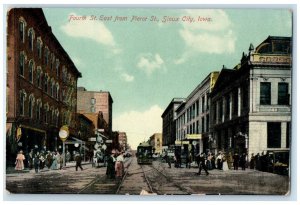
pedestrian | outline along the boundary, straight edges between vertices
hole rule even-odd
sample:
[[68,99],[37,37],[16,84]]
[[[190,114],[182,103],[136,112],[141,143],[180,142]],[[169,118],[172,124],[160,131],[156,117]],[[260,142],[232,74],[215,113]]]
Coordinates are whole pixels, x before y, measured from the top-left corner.
[[255,169],[260,171],[261,170],[260,159],[260,155],[258,152],[255,156]]
[[45,163],[45,159],[46,161],[44,151],[41,151],[40,155],[39,156],[40,164],[40,168],[39,166],[40,170],[44,169]]
[[222,170],[224,171],[228,171],[229,169],[227,161],[227,158],[225,154],[222,154]]
[[222,170],[222,153],[220,150],[219,153],[217,157],[217,168],[220,170]]
[[107,178],[111,179],[115,179],[115,160],[114,156],[115,152],[113,150],[110,156],[108,156],[107,163],[107,168],[106,172]]
[[58,162],[56,153],[54,151],[52,154],[52,163],[50,169],[55,170],[59,169],[58,168],[57,166],[58,166],[57,162]]
[[212,170],[212,155],[209,151],[207,158],[206,165],[208,169],[208,170]]
[[65,160],[63,160],[65,155],[62,153],[61,155],[60,153],[60,158],[59,162],[60,166],[60,171],[62,169],[64,165],[63,166],[63,161]]
[[209,175],[209,171],[208,173],[207,168],[205,164],[205,157],[204,153],[201,153],[200,156],[199,170],[197,174],[200,175],[201,175],[201,172],[203,168],[206,173],[206,175]]
[[239,164],[239,157],[238,153],[235,153],[233,157],[233,160],[234,170],[238,170]]
[[33,149],[31,149],[30,153],[28,155],[28,166],[30,170],[33,168],[33,160],[34,156]]
[[250,169],[254,169],[255,167],[255,163],[256,159],[255,161],[254,153],[251,154],[250,163]]
[[40,156],[39,158],[39,152],[37,152],[34,156],[33,161],[35,172],[36,173],[38,173],[40,164],[40,158],[39,160]]
[[227,157],[228,168],[231,169],[232,169],[233,165],[233,157],[231,152],[230,151]]
[[119,155],[117,156],[115,165],[116,177],[120,177],[119,178],[123,176],[123,171],[124,165],[123,167],[124,158],[122,154],[123,153],[119,153]]
[[23,152],[21,149],[17,155],[15,165],[16,163],[15,170],[24,170],[24,162],[23,162],[25,159],[25,155],[24,157]]
[[245,171],[246,165],[246,155],[244,152],[241,157],[240,162],[242,169],[243,170]]
[[189,168],[190,170],[191,166],[192,158],[192,154],[190,153],[189,152],[186,156],[186,168]]
[[76,164],[75,168],[77,172],[78,170],[78,166],[82,171],[83,169],[81,165],[82,159],[82,158],[80,154],[81,153],[76,153],[74,158],[75,158]]
[[46,157],[46,165],[48,168],[49,170],[52,164],[53,158],[52,154],[48,149]]
[[215,164],[216,166],[215,161],[215,155],[216,154],[212,153],[211,161],[212,169],[216,169],[216,167]]

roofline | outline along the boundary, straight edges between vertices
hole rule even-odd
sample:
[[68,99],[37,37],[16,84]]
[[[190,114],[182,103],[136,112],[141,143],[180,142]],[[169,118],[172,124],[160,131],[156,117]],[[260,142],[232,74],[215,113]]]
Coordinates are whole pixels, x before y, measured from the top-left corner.
[[[173,104],[176,102],[182,102],[186,100],[186,98],[182,98],[176,97],[177,98],[173,98],[170,103],[169,103],[167,107],[164,111],[161,116],[162,118],[164,116],[171,106]],[[177,100],[179,101],[174,101]]]

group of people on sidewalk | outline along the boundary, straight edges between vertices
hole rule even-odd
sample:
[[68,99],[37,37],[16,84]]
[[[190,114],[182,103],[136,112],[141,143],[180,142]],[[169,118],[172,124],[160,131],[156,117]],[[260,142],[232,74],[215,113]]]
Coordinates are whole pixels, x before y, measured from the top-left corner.
[[107,178],[111,179],[120,178],[124,175],[124,152],[120,152],[116,150],[112,150],[111,154],[107,159],[107,168],[106,172]]
[[17,155],[15,165],[16,163],[15,170],[24,170],[25,168],[25,162],[30,170],[34,168],[36,173],[38,173],[40,169],[41,170],[42,170],[46,167],[49,169],[57,170],[55,169],[61,169],[63,164],[62,155],[57,151],[52,152],[48,151],[47,152],[43,151],[39,152],[40,151],[35,151],[32,149],[29,153],[27,159],[25,157],[22,150],[19,151]]
[[[62,154],[57,151],[52,151],[54,152],[48,151],[35,151],[32,149],[29,153],[27,157],[25,157],[22,150],[19,151],[16,158],[15,166],[15,170],[20,170],[20,171],[25,169],[25,162],[30,171],[34,168],[35,172],[37,173],[45,168],[48,168],[48,170],[58,170],[63,168],[63,154]],[[81,155],[77,152],[75,152],[74,155],[74,159],[76,163],[76,172],[78,168],[79,167],[82,171],[81,163],[82,159]]]
[[[220,150],[217,155],[216,157],[215,154],[208,152],[210,153],[204,154],[206,153],[201,153],[193,157],[191,153],[189,152],[186,156],[186,168],[190,168],[194,157],[194,160],[197,164],[199,169],[198,174],[200,175],[202,170],[206,171],[206,175],[209,175],[208,170],[218,169],[221,170],[225,171],[232,170],[238,170],[240,166],[242,170],[245,170],[247,166],[246,154],[244,152],[241,156],[237,153],[236,152],[233,156],[231,152],[229,152],[226,154]],[[181,158],[179,154],[177,153],[174,157],[174,167],[176,168],[180,168],[182,163],[181,162]],[[170,169],[171,167],[171,160],[170,155],[169,157],[167,153],[165,153],[164,157],[163,157],[168,164]],[[250,169],[251,167],[251,161],[250,163]]]

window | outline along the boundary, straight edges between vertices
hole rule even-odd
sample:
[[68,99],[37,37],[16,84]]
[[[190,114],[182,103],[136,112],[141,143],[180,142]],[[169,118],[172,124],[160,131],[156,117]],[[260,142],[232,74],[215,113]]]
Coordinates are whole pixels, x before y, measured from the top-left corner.
[[37,51],[39,59],[43,58],[42,57],[42,44],[43,44],[40,38],[41,37],[38,37],[37,42]]
[[21,92],[20,90],[20,95],[19,104],[20,102],[19,109],[20,115],[23,116],[25,115],[25,109],[24,111],[25,105],[26,95],[27,95],[25,91],[23,89]]
[[201,129],[201,133],[204,133],[205,131],[204,127],[205,129],[204,125],[205,127],[205,120],[203,116],[201,119],[201,127],[202,125]]
[[48,119],[49,105],[47,104],[45,104],[44,109],[44,123],[48,124],[46,123],[48,123]]
[[230,96],[226,96],[225,99],[225,119],[229,119],[230,113]]
[[48,75],[46,74],[44,78],[44,90],[47,94],[48,90]]
[[94,105],[95,105],[96,101],[96,99],[95,98],[91,98],[91,104]]
[[223,100],[220,100],[218,103],[219,110],[218,115],[218,122],[222,122],[223,108]]
[[46,46],[44,56],[44,62],[46,66],[48,65],[49,61],[49,50]]
[[94,113],[95,113],[95,107],[93,105],[91,108],[91,112]]
[[59,76],[59,64],[60,64],[58,59],[56,59],[56,65],[55,63],[56,71],[56,76]]
[[40,89],[41,87],[41,83],[42,79],[40,78],[42,78],[42,74],[41,67],[38,66],[37,69],[36,77],[37,79],[36,78],[37,84],[37,85]]
[[242,89],[242,104],[243,108],[248,108],[248,99],[249,101],[248,94],[248,86],[246,85],[244,85]]
[[28,45],[30,50],[33,51],[33,47],[34,35],[34,31],[31,27],[28,31]]
[[284,83],[280,82],[282,83],[278,83],[278,105],[289,105],[289,98],[288,87],[288,83]]
[[42,104],[40,99],[38,99],[36,105],[36,116],[37,120],[41,120],[41,110]]
[[33,60],[30,60],[29,65],[29,69],[28,67],[29,71],[29,80],[32,84],[33,82],[33,76],[34,64]]
[[32,118],[33,116],[33,109],[34,99],[33,95],[30,95],[29,100],[28,109],[29,113],[27,114],[29,114],[29,118]]
[[24,76],[25,62],[25,56],[24,52],[22,52],[20,53],[19,66],[19,71],[21,76]]
[[196,116],[199,116],[199,100],[197,100],[196,103]]
[[206,104],[206,109],[208,112],[209,108],[209,93],[207,93],[206,96],[207,103]]
[[202,99],[202,114],[204,112],[205,108],[205,96],[203,96]]
[[287,122],[286,133],[286,148],[289,148],[290,146],[290,138],[291,136],[290,135],[291,131],[290,133],[291,127],[291,123],[289,122]]
[[263,105],[270,105],[271,103],[271,83],[269,82],[261,82],[260,85],[260,104]]
[[209,115],[207,115],[206,118],[206,130],[208,133],[209,129]]
[[55,57],[53,53],[51,54],[51,58],[50,69],[53,70],[54,69],[55,59]]
[[56,87],[56,98],[58,101],[59,97],[59,86],[57,82]]
[[233,109],[232,114],[233,116],[237,116],[238,114],[238,89],[236,88],[233,93]]
[[267,125],[267,144],[268,148],[280,148],[281,146],[281,122],[268,122]]
[[52,78],[51,81],[50,90],[50,94],[53,98],[54,94],[54,83]]
[[19,34],[20,40],[23,44],[25,41],[25,25],[26,27],[25,21],[21,20],[19,22]]

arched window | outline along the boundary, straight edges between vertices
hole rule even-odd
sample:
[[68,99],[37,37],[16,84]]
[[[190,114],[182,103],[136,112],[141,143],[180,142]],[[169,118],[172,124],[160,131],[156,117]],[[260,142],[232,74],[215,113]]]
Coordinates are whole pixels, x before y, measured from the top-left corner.
[[33,28],[29,28],[28,31],[28,43],[29,49],[33,51],[33,43],[35,35]]
[[32,93],[29,97],[28,110],[29,113],[28,114],[30,118],[33,118],[33,111],[35,99]]
[[60,64],[59,59],[56,59],[56,66],[55,64],[56,68],[56,76],[59,76],[59,66]]
[[47,124],[48,122],[48,117],[49,107],[48,103],[44,105],[44,123]]
[[48,65],[49,61],[49,51],[48,47],[45,47],[44,58],[44,62],[46,66]]
[[50,91],[51,98],[52,97],[54,97],[54,89],[55,85],[53,77],[51,80]]
[[25,103],[27,94],[23,88],[20,92],[20,95],[19,104],[20,102],[19,107],[19,111],[21,116],[24,116],[25,114]]
[[59,100],[59,85],[60,84],[56,83],[56,99]]
[[51,58],[50,69],[53,70],[54,69],[55,59],[55,57],[53,53],[51,54]]
[[37,53],[40,60],[42,57],[42,47],[43,43],[40,36],[39,38],[38,36],[37,41]]
[[49,79],[47,74],[45,74],[44,79],[44,90],[47,94],[48,92],[48,83]]
[[29,62],[29,68],[28,66],[29,72],[29,80],[32,84],[33,82],[33,76],[34,66],[34,62],[35,61],[31,60]]
[[25,41],[25,32],[26,22],[23,17],[20,17],[19,22],[19,38],[22,43],[26,42]]
[[59,116],[59,112],[57,108],[56,111],[56,120],[55,125],[58,126]]
[[41,85],[41,79],[42,71],[40,66],[37,67],[36,78],[37,85],[40,89]]
[[26,56],[24,51],[23,50],[20,54],[19,63],[19,74],[22,76],[24,76],[25,66]]
[[38,99],[36,105],[36,119],[40,121],[41,119],[41,112],[42,104],[41,99]]

